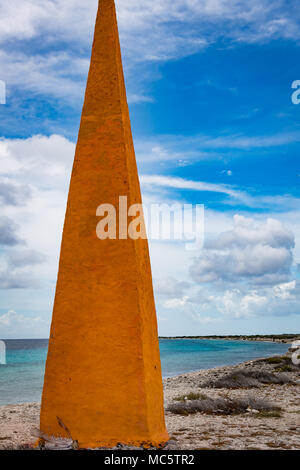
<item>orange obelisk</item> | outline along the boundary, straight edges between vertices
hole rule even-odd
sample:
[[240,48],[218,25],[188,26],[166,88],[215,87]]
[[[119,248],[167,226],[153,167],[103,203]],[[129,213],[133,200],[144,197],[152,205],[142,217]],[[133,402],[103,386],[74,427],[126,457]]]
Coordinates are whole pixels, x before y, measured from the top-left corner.
[[135,158],[123,73],[114,0],[99,0],[91,62],[71,180],[65,221],[42,400],[40,427],[42,432],[48,435],[71,437],[82,447],[111,447],[119,443],[131,445],[159,445],[168,440],[164,419],[162,382],[155,308],[147,239],[99,239],[96,234],[97,223],[96,210],[100,204],[112,204],[118,210],[120,196],[127,196],[129,205],[142,202]]

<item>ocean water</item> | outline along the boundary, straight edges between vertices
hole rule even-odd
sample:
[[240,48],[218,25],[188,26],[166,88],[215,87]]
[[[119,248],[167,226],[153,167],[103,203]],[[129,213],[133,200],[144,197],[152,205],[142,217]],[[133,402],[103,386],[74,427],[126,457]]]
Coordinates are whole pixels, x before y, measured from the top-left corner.
[[[285,354],[289,345],[277,343],[219,340],[160,339],[160,346],[163,376],[168,377],[192,371],[226,365],[230,365],[256,358],[269,356],[277,354]],[[39,401],[41,396],[45,363],[47,352],[48,340],[43,339],[39,340],[6,340],[6,365],[0,365],[0,405]]]

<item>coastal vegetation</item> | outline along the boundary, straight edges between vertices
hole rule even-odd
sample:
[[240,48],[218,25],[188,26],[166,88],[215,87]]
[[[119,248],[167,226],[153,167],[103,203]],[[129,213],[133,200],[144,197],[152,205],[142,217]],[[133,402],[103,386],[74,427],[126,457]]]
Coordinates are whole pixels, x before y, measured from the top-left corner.
[[[299,378],[300,367],[294,364],[289,356],[276,356],[252,361],[236,366],[217,369],[211,369],[210,373],[196,374],[185,376],[189,381],[190,385],[194,384],[194,390],[173,396],[166,409],[171,415],[188,416],[192,415],[237,416],[245,416],[245,419],[260,418],[264,420],[274,418],[282,418],[286,411],[284,402],[277,403],[279,395],[277,390],[283,389],[287,392],[286,386],[293,388],[299,384]],[[257,389],[254,396],[249,392],[253,388]],[[295,392],[291,392],[292,403]],[[275,399],[275,404],[271,398]],[[257,392],[261,390],[262,394]]]
[[196,399],[190,400],[187,395],[182,401],[180,396],[174,399],[178,403],[173,403],[168,406],[167,410],[175,414],[186,415],[194,414],[199,412],[207,414],[216,414],[227,415],[240,414],[249,412],[256,413],[269,413],[269,417],[271,412],[277,416],[280,416],[281,408],[264,399],[256,398],[251,396],[247,396],[238,398],[220,397],[213,398],[203,395]]
[[288,375],[281,373],[275,374],[271,372],[264,370],[247,370],[246,368],[242,368],[233,371],[215,380],[211,379],[206,382],[201,386],[204,388],[225,388],[229,389],[242,388],[256,388],[264,384],[277,384],[281,385],[286,384],[293,383],[293,382]]

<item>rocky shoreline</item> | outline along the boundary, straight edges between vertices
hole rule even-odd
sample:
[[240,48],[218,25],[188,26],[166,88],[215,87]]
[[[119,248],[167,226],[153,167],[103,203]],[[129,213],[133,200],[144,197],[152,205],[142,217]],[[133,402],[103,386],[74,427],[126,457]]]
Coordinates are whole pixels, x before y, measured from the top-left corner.
[[[234,366],[228,366],[194,372],[170,378],[164,379],[166,422],[171,439],[165,449],[233,450],[248,449],[300,449],[300,368],[293,365],[288,357],[275,357],[250,361]],[[0,449],[27,448],[33,446],[37,439],[40,406],[37,402],[17,405],[8,405],[0,407]],[[195,412],[196,405],[201,407],[201,411]],[[260,410],[254,408],[259,402]],[[235,406],[240,406],[239,411]]]

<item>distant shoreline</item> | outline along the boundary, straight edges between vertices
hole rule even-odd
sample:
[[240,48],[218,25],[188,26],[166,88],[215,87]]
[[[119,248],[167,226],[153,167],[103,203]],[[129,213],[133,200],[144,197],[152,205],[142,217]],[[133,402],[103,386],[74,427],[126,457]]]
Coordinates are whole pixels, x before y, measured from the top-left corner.
[[221,336],[217,335],[207,336],[159,336],[159,339],[170,339],[174,340],[183,339],[195,339],[214,340],[249,341],[272,342],[288,344],[292,343],[293,341],[300,340],[300,334],[283,334],[281,335],[235,335]]
[[[170,339],[174,340],[179,339],[193,339],[216,340],[225,340],[254,341],[271,342],[286,343],[288,344],[300,339],[300,333],[298,334],[291,334],[269,335],[216,335],[200,336],[196,335],[194,336],[190,335],[184,336],[159,336],[159,339]],[[32,340],[41,341],[49,341],[49,338],[0,338],[4,341],[34,341]]]

